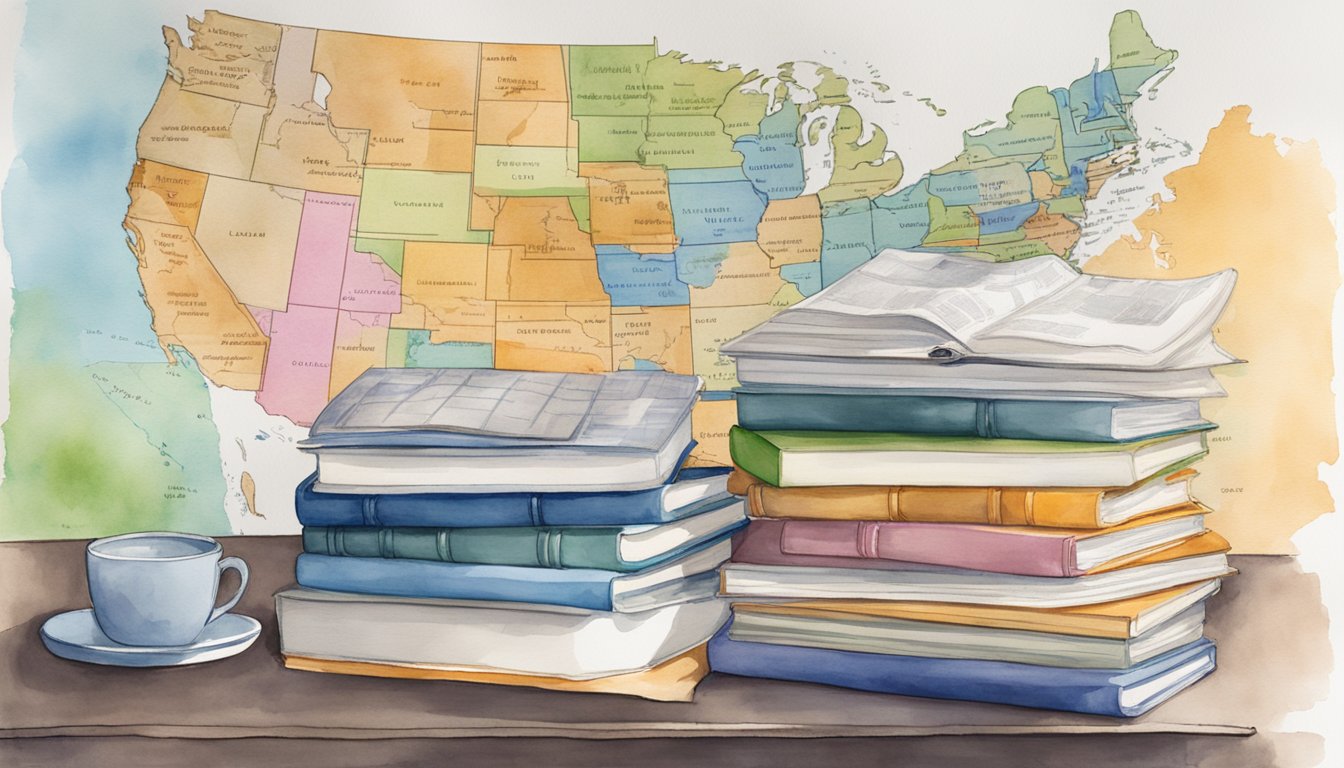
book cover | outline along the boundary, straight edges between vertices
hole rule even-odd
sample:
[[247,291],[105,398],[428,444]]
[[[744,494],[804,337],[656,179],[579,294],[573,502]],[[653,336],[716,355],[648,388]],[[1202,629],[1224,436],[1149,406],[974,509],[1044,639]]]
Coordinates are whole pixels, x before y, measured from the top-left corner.
[[876,692],[942,699],[973,701],[1119,717],[1133,717],[1145,713],[1211,673],[1216,665],[1215,644],[1204,638],[1127,669],[1073,669],[981,660],[939,659],[806,648],[731,640],[725,627],[709,642],[709,661],[713,671],[751,677],[816,683]]

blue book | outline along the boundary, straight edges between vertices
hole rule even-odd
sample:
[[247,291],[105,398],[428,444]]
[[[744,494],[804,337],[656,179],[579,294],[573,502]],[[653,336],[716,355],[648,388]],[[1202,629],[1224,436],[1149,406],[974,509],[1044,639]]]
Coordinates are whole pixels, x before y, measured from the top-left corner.
[[1127,669],[1073,669],[994,661],[914,657],[789,646],[732,640],[724,627],[709,643],[709,662],[713,671],[744,676],[817,683],[869,691],[931,698],[988,702],[1043,709],[1131,718],[1143,714],[1215,670],[1215,645],[1205,637]]
[[448,493],[368,494],[321,492],[315,489],[318,476],[313,474],[296,487],[295,506],[300,523],[307,526],[525,527],[590,525],[621,526],[674,522],[715,508],[732,497],[727,490],[728,468],[685,468],[663,485],[639,491],[531,493]]
[[1198,400],[1142,399],[1107,401],[1085,400],[1012,400],[890,394],[856,389],[750,387],[737,390],[738,424],[748,429],[762,431],[785,430],[891,432],[954,436],[1089,442],[1122,442],[1214,427],[1200,416]]
[[421,560],[300,554],[296,566],[296,579],[301,586],[329,591],[420,598],[502,601],[562,605],[601,611],[636,612],[716,595],[719,583],[716,568],[732,554],[729,537],[739,526],[677,558],[633,573],[594,569],[560,569],[504,565],[485,565],[450,563]]

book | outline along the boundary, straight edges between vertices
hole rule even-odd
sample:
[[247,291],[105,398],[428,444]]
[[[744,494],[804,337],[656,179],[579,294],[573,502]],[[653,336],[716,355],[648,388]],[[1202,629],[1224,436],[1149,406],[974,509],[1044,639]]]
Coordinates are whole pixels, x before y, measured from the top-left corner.
[[1075,635],[868,616],[848,615],[826,617],[761,613],[735,613],[729,635],[731,639],[768,644],[944,659],[977,659],[1080,669],[1108,669],[1127,668],[1197,640],[1203,635],[1204,607],[1200,602],[1135,638],[1101,638]]
[[750,602],[739,600],[733,603],[734,615],[761,614],[831,618],[855,616],[899,619],[1117,639],[1135,638],[1218,592],[1221,583],[1218,578],[1126,599],[1090,605],[1039,609],[1005,606],[886,600],[826,600],[775,602]]
[[593,569],[565,569],[449,563],[404,559],[356,558],[301,554],[297,557],[296,578],[300,585],[314,589],[362,594],[466,600],[482,600],[563,605],[600,611],[638,612],[715,595],[718,584],[714,569],[731,555],[731,541],[721,537],[699,547],[677,559],[633,573]]
[[831,387],[842,381],[847,387],[899,392],[916,395],[1057,401],[1125,398],[1190,400],[1226,396],[1226,391],[1209,368],[1154,370],[1032,366],[1003,363],[959,362],[937,363],[871,358],[857,360],[829,357],[738,357],[734,362],[739,383],[749,387]]
[[676,521],[712,509],[731,497],[726,487],[729,469],[720,467],[692,468],[684,467],[664,485],[637,491],[561,493],[508,493],[502,494],[454,493],[359,494],[316,491],[317,473],[311,475],[295,489],[295,507],[300,524],[307,526],[336,525],[470,527],[661,524]]
[[822,521],[757,519],[744,531],[739,547],[746,552],[737,559],[748,563],[756,553],[765,551],[782,558],[797,556],[834,558],[836,563],[848,559],[900,561],[1030,576],[1072,577],[1111,567],[1150,552],[1175,545],[1205,531],[1204,514],[1210,510],[1200,505],[1194,504],[1106,529],[1045,529],[1021,526],[992,526],[934,523],[826,520]]
[[869,360],[915,360],[931,364],[964,360],[1045,366],[1160,370],[1207,367],[1238,361],[1218,347],[1212,336],[1213,325],[1229,300],[1237,275],[1232,269],[1197,278],[1174,280],[1125,279],[1081,274],[1061,258],[1049,255],[998,264],[968,256],[887,249],[827,287],[723,345],[720,351],[735,358],[765,357],[778,359],[839,358],[861,365]]
[[676,472],[691,442],[690,412],[701,385],[699,378],[654,371],[622,371],[604,374],[571,374],[506,371],[490,369],[368,369],[325,407],[299,448],[317,455],[318,490],[354,493],[559,492],[641,490],[663,485]]
[[1216,666],[1215,644],[1204,638],[1127,669],[1073,669],[981,660],[941,659],[783,646],[734,640],[722,629],[709,643],[709,663],[716,672],[751,677],[817,683],[869,691],[931,698],[988,702],[1035,708],[1121,717],[1138,717],[1208,675]]
[[1232,574],[1225,554],[1230,545],[1217,533],[1207,532],[1174,546],[1154,552],[1119,567],[1072,577],[1024,576],[884,560],[791,555],[782,555],[767,548],[754,548],[750,540],[743,539],[733,553],[733,561],[721,568],[721,594],[734,598],[834,599],[922,601],[1044,608],[1086,605],[1121,600]]
[[1197,473],[1188,467],[1181,469],[1165,468],[1142,482],[1123,488],[1057,488],[869,486],[830,486],[779,488],[762,481],[740,468],[734,469],[727,482],[728,491],[747,498],[749,515],[756,517],[843,520],[881,520],[1009,525],[1083,529],[1111,527],[1135,518],[1192,503],[1191,481]]
[[1122,442],[1214,427],[1200,416],[1198,400],[1148,399],[1111,401],[1043,401],[909,395],[861,389],[756,387],[736,389],[738,425],[754,431],[787,430],[885,432],[954,436],[1090,442]]
[[400,664],[329,659],[295,655],[282,655],[283,663],[289,669],[337,674],[420,680],[431,680],[528,687],[567,692],[616,694],[634,696],[655,701],[688,702],[692,700],[695,687],[710,671],[706,645],[701,645],[646,670],[584,680],[524,674],[444,668],[420,664]]
[[379,663],[426,665],[439,668],[536,675],[584,680],[642,671],[705,643],[728,618],[728,604],[716,598],[700,599],[634,613],[619,613],[506,602],[430,600],[375,596],[290,588],[275,595],[282,654]]
[[1193,460],[1207,452],[1204,433],[1194,432],[1169,437],[1119,443],[1093,443],[936,436],[884,433],[781,431],[755,432],[735,425],[730,429],[729,448],[734,463],[761,480],[777,487],[855,485],[1120,487],[1133,485],[1172,465]]
[[447,562],[580,569],[599,569],[625,572],[638,571],[680,556],[707,541],[745,526],[744,503],[729,498],[716,509],[662,525],[459,528],[336,526],[307,526],[302,531],[303,548],[306,553],[335,556],[399,558]]

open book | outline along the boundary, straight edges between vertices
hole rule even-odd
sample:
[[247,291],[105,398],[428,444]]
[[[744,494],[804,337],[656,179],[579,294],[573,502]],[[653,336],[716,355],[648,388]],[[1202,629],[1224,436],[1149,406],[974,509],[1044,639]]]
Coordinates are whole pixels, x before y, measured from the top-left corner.
[[965,360],[1035,365],[1158,370],[1201,368],[1238,361],[1214,343],[1211,329],[1230,296],[1237,274],[1232,270],[1186,280],[1136,280],[1082,275],[1056,256],[1043,256],[1015,262],[992,263],[965,256],[887,250],[825,289],[721,347],[724,353],[739,358],[820,358],[909,359],[944,363]]

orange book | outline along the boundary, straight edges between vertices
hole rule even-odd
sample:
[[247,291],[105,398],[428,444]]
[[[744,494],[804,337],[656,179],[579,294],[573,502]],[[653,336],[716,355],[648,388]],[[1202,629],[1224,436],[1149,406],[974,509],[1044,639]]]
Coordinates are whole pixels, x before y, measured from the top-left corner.
[[756,517],[826,520],[876,520],[918,522],[938,522],[1087,529],[1108,528],[1143,515],[1166,511],[1192,502],[1190,482],[1197,472],[1189,468],[1122,488],[1043,488],[878,486],[774,487],[737,466],[727,479],[730,492],[747,497],[749,514]]
[[701,645],[645,670],[586,680],[493,671],[455,669],[430,665],[403,664],[317,658],[297,655],[284,655],[284,665],[291,669],[339,674],[422,680],[439,680],[529,687],[561,691],[624,694],[659,701],[691,701],[696,686],[709,672],[707,646]]

